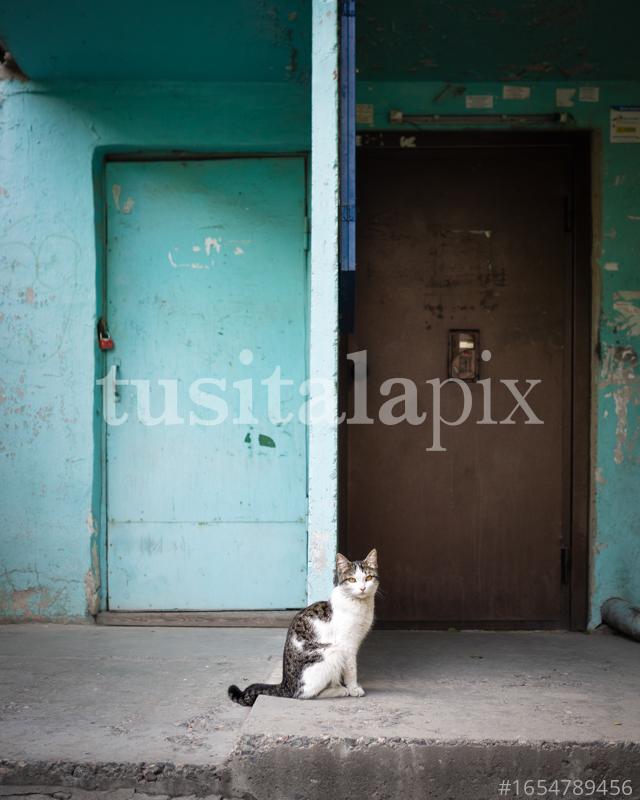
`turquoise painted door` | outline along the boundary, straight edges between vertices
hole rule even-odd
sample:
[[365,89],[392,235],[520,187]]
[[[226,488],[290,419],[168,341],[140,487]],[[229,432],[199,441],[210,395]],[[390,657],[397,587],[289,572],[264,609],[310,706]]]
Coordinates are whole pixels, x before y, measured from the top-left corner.
[[[115,348],[107,352],[106,411],[108,603],[111,610],[185,610],[290,608],[304,605],[306,597],[306,431],[298,416],[306,370],[306,257],[304,159],[271,157],[157,162],[108,162],[106,169],[107,203],[107,318]],[[268,391],[261,381],[269,378],[279,366],[283,382],[279,415],[268,411]]]

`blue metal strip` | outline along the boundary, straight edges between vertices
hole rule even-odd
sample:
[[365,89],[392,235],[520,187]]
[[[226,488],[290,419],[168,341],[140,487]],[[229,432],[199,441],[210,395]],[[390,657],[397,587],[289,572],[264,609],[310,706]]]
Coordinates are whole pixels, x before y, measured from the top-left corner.
[[354,321],[356,253],[356,192],[355,153],[356,114],[355,101],[356,62],[355,43],[355,0],[342,0],[340,22],[340,216],[339,220],[340,272],[340,325],[342,330],[353,331]]
[[355,227],[356,207],[355,184],[355,121],[356,117],[355,100],[355,82],[356,78],[355,57],[355,0],[342,0],[340,24],[340,202],[341,206],[340,223],[340,263],[342,271],[354,271],[356,266],[355,255]]

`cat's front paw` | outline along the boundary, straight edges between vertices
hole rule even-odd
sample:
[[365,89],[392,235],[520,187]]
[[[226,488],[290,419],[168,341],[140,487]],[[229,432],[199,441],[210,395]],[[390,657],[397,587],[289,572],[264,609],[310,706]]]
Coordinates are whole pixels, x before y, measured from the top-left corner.
[[365,691],[360,685],[356,685],[348,688],[348,695],[355,697],[361,697],[365,695]]

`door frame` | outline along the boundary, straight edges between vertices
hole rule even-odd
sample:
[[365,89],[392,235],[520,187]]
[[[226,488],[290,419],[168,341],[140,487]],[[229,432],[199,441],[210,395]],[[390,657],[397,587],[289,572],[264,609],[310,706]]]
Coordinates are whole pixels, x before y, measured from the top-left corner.
[[[127,611],[110,611],[109,606],[108,535],[107,430],[102,411],[103,406],[102,389],[95,381],[104,377],[106,369],[106,352],[94,346],[94,457],[91,526],[91,574],[95,597],[91,613],[99,624],[114,625],[129,624],[227,627],[232,626],[287,627],[289,619],[288,611],[261,610],[236,612],[222,611],[182,612],[162,611],[131,612]],[[310,223],[310,153],[306,151],[202,151],[175,149],[98,148],[95,152],[92,167],[95,204],[96,266],[96,326],[101,317],[107,319],[108,283],[107,247],[108,243],[107,208],[107,164],[113,162],[209,161],[247,159],[303,159],[305,214],[307,222],[305,253],[305,268],[308,280],[310,269],[309,227]],[[308,287],[305,314],[305,373],[309,377],[309,352],[311,344],[309,335],[310,291]],[[306,451],[307,509],[308,514],[309,474],[309,436],[307,431]]]
[[[572,342],[571,375],[572,387],[570,433],[569,519],[565,539],[568,556],[568,617],[570,630],[582,631],[587,627],[589,604],[589,559],[591,492],[591,475],[592,313],[592,194],[592,132],[587,130],[571,131],[492,131],[474,130],[428,131],[411,129],[362,131],[358,136],[358,149],[404,150],[409,157],[413,149],[494,147],[502,149],[512,147],[564,147],[571,158],[573,201],[566,210],[566,224],[573,234],[571,266]],[[349,554],[347,523],[348,486],[347,469],[348,451],[346,429],[344,424],[339,431],[339,529],[338,533],[339,549]],[[340,411],[346,411],[349,374],[346,366],[347,333],[342,331],[340,339],[339,394]],[[429,628],[456,627],[455,621],[443,624],[407,622],[389,625],[393,627],[418,627]],[[510,624],[496,623],[473,626],[491,629],[513,628]],[[409,148],[405,143],[408,135],[414,140]],[[354,312],[357,317],[357,289]],[[461,626],[469,627],[460,619]]]

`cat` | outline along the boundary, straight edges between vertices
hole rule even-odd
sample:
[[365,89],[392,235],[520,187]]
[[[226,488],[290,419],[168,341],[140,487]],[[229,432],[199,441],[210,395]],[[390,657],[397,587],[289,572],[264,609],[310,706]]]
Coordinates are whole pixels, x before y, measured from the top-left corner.
[[363,561],[349,561],[343,554],[337,553],[333,589],[329,600],[314,603],[296,614],[289,627],[283,652],[283,676],[280,684],[252,684],[243,690],[234,685],[228,687],[229,698],[240,705],[252,706],[260,694],[301,699],[324,697],[364,696],[365,691],[357,682],[357,654],[362,642],[372,626],[374,615],[374,598],[379,586],[377,552],[373,548]]

